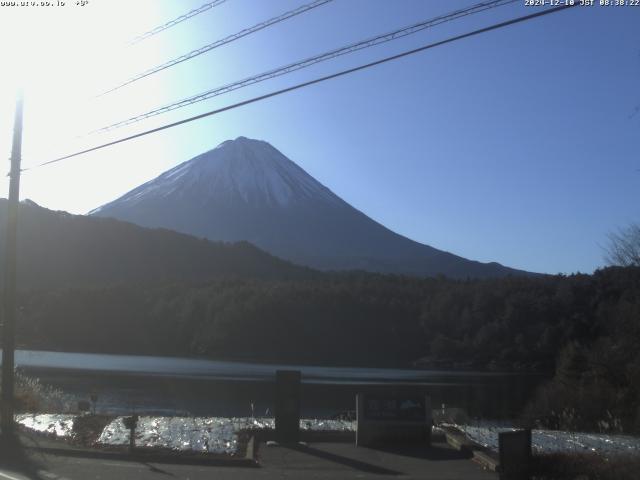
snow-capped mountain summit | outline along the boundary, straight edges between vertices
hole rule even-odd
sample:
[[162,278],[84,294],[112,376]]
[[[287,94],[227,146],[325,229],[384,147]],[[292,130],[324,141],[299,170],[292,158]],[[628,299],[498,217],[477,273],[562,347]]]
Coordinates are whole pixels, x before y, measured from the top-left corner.
[[521,272],[493,263],[485,264],[468,260],[413,241],[389,230],[349,205],[267,142],[238,137],[175,167],[112,202],[93,210],[90,215],[112,217],[149,227],[162,227],[214,240],[233,241],[246,240],[275,255],[305,265],[322,269],[356,269],[424,275],[443,274],[454,277],[489,277]]
[[97,214],[113,205],[126,203],[130,207],[153,199],[175,195],[197,194],[201,200],[219,201],[242,200],[248,205],[282,207],[313,198],[331,203],[339,201],[338,197],[308,174],[267,142],[238,137],[237,139],[225,141],[217,147],[171,169],[128,193],[116,201],[94,210],[89,214]]

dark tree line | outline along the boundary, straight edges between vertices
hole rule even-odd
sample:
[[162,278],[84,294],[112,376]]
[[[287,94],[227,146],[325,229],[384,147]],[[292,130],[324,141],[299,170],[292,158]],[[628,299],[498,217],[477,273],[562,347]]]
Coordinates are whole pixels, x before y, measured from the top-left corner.
[[589,275],[521,277],[475,281],[418,278],[360,273],[322,275],[312,280],[261,280],[241,279],[219,280],[202,285],[184,284],[153,286],[142,284],[36,291],[21,294],[20,342],[27,346],[67,350],[166,354],[341,363],[407,365],[415,361],[427,365],[553,371],[558,353],[571,342],[591,346],[605,338],[626,338],[622,332],[634,332],[633,313],[638,304],[640,268],[608,268]]
[[603,419],[614,429],[639,428],[640,412],[636,411],[640,395],[640,267],[612,267],[588,275],[521,277],[475,281],[415,278],[359,273],[318,275],[315,279],[287,280],[219,280],[202,285],[178,284],[152,287],[145,284],[96,288],[37,291],[22,294],[18,342],[24,347],[59,350],[168,355],[323,364],[397,366],[421,365],[430,367],[508,370],[532,370],[557,374],[553,383],[542,393],[538,411],[556,412],[544,420],[548,424],[583,424],[591,428],[604,428]]

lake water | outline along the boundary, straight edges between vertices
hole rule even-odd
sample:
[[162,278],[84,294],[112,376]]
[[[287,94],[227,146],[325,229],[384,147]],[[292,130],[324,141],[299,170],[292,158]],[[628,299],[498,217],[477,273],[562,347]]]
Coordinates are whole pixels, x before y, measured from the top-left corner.
[[472,416],[495,418],[510,418],[517,414],[543,377],[532,375],[436,370],[333,367],[270,364],[161,357],[53,352],[20,350],[16,354],[16,365],[28,374],[39,377],[43,382],[62,389],[76,399],[87,399],[92,391],[98,394],[97,410],[107,413],[127,413],[134,410],[139,413],[214,416],[272,415],[273,381],[277,369],[293,369],[302,371],[302,415],[312,417],[330,417],[338,413],[355,409],[355,393],[406,389],[430,395],[434,406],[446,405],[463,408]]

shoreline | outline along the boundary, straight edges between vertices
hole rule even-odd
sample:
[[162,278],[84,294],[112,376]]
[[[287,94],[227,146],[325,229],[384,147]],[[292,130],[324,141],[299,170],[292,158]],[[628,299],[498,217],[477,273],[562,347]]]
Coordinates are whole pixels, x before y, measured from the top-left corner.
[[528,365],[514,365],[510,363],[499,364],[493,363],[482,365],[471,362],[430,359],[418,359],[407,363],[397,364],[372,364],[359,362],[345,363],[332,363],[330,359],[318,360],[317,362],[300,359],[259,358],[236,356],[207,357],[203,356],[175,355],[159,353],[140,353],[109,351],[94,352],[90,351],[75,351],[59,350],[45,346],[33,346],[19,345],[15,351],[27,354],[60,354],[113,357],[129,357],[133,359],[144,359],[149,358],[180,362],[225,363],[243,365],[257,365],[266,367],[291,368],[359,369],[370,370],[409,371],[419,373],[434,373],[445,371],[449,373],[470,374],[490,374],[501,375],[516,374],[539,375],[553,375],[552,369]]

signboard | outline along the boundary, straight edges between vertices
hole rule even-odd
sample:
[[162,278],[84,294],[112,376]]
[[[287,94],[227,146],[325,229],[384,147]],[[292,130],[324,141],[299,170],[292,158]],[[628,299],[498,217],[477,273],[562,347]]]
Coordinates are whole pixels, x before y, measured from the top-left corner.
[[395,398],[371,396],[367,396],[364,400],[364,414],[366,419],[373,420],[385,420],[419,422],[426,422],[425,398]]
[[368,446],[413,443],[419,443],[430,444],[432,423],[430,398],[416,394],[381,394],[358,394],[356,413],[357,418],[356,445],[361,446]]

